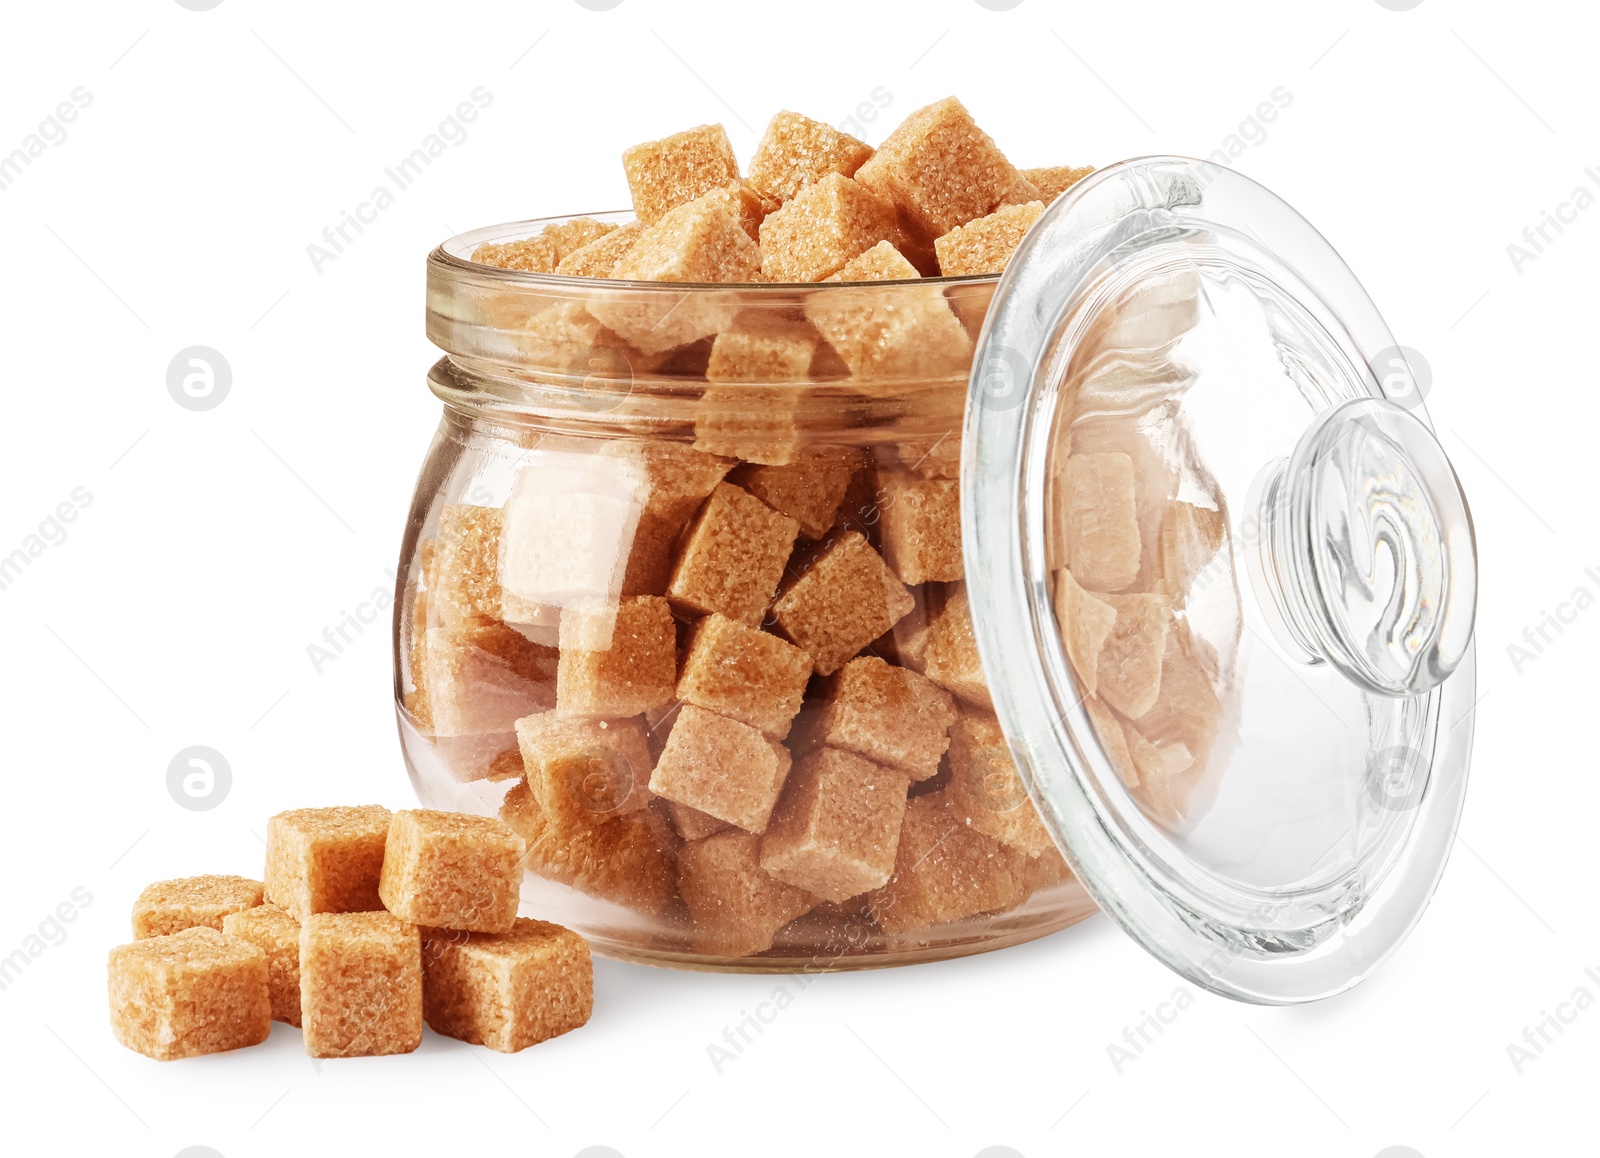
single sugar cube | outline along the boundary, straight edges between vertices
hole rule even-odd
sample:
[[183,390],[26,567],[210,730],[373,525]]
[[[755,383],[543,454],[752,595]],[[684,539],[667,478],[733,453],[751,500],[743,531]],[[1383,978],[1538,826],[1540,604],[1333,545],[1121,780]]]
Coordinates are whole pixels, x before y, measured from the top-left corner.
[[667,599],[657,596],[638,596],[617,601],[592,600],[565,609],[561,619],[556,711],[565,716],[616,718],[637,715],[671,701],[676,680],[676,627]]
[[973,829],[1035,858],[1054,846],[1018,772],[999,722],[986,713],[963,711],[951,731],[949,757],[952,774],[946,794],[954,809],[963,814]]
[[1091,592],[1116,592],[1133,583],[1139,572],[1141,545],[1132,459],[1124,453],[1070,454],[1053,483],[1061,492],[1059,521],[1054,532],[1062,537],[1065,557],[1079,583]]
[[195,926],[173,934],[148,938],[112,949],[108,963],[108,988],[113,1035],[123,1046],[157,1060],[173,1060],[260,1044],[270,1033],[272,1006],[269,991],[267,954],[255,945],[207,926]]
[[[695,449],[766,465],[785,465],[793,462],[803,441],[798,416],[804,394],[791,386],[740,385],[707,387],[694,405]],[[730,356],[718,372],[738,373],[743,353],[738,358]],[[800,358],[797,351],[786,363],[792,368]]]
[[679,889],[694,925],[696,952],[706,955],[741,957],[769,950],[777,931],[815,906],[818,900],[803,889],[772,879],[759,864],[761,838],[735,829],[686,843],[680,854]]
[[222,932],[255,945],[266,954],[271,1018],[297,1027],[301,1025],[299,967],[299,923],[283,909],[273,904],[263,904],[224,916]]
[[1151,554],[1155,558],[1142,560],[1139,589],[1159,591],[1176,605],[1185,604],[1192,586],[1199,582],[1202,590],[1211,581],[1226,578],[1229,559],[1223,558],[1213,573],[1202,579],[1224,543],[1227,533],[1227,517],[1224,509],[1202,507],[1178,500],[1165,508]]
[[883,141],[874,156],[857,171],[858,181],[894,201],[908,221],[930,240],[989,212],[1010,193],[1019,175],[991,138],[978,127],[962,104],[952,96],[913,113]]
[[832,274],[880,242],[898,237],[899,222],[894,206],[847,177],[832,172],[802,190],[764,220],[760,229],[761,269],[764,280],[771,282],[816,282]]
[[657,222],[671,210],[740,179],[738,163],[725,130],[719,123],[700,126],[631,147],[623,153],[623,163],[636,217],[647,225]]
[[750,832],[764,831],[791,765],[788,749],[767,739],[759,730],[687,703],[680,710],[650,780],[649,789],[658,796],[691,807]]
[[517,718],[548,708],[554,700],[557,650],[531,640],[517,630],[497,621],[471,621],[456,627],[431,627],[424,630],[411,672],[420,694],[413,705],[420,730],[432,737],[451,738],[508,734]]
[[868,898],[867,906],[881,928],[888,934],[903,934],[987,912],[999,912],[1013,907],[1024,898],[1026,856],[973,829],[943,790],[910,799],[906,810],[893,873],[887,883]]
[[870,643],[890,629],[915,606],[913,597],[862,535],[850,530],[823,548],[812,564],[773,605],[774,622],[783,633],[811,655],[818,675],[830,675]]
[[504,515],[500,508],[462,504],[446,505],[441,512],[434,547],[426,572],[430,612],[445,624],[501,617],[501,593],[499,575],[499,554]]
[[227,915],[262,904],[263,889],[262,882],[237,876],[205,875],[195,877],[155,882],[145,888],[136,900],[133,910],[133,936],[138,939],[168,935],[196,926],[205,926],[220,930]]
[[670,851],[662,847],[648,810],[627,814],[599,824],[559,824],[547,816],[524,781],[508,790],[499,814],[527,842],[526,866],[537,875],[651,917],[661,915],[672,902],[674,863]]
[[555,268],[555,272],[564,276],[606,278],[643,233],[646,227],[643,222],[635,221],[627,223],[567,254]]
[[800,707],[812,669],[811,658],[805,651],[774,635],[713,613],[696,624],[687,649],[675,693],[679,700],[758,728],[772,740],[784,740]]
[[797,763],[761,845],[761,865],[775,878],[801,888],[827,901],[842,901],[884,884],[893,868],[910,782],[902,772],[881,766],[852,753],[825,748]]
[[840,270],[825,280],[829,282],[885,281],[918,279],[922,276],[916,267],[888,240],[883,240],[846,263]]
[[957,480],[927,478],[907,472],[890,472],[880,475],[881,530],[885,560],[904,584],[915,586],[930,581],[945,582],[964,579],[959,484]]
[[[972,340],[937,285],[887,288],[829,287],[806,297],[805,314],[856,378],[914,379],[965,374],[972,356]],[[870,251],[828,279],[844,282],[894,280],[916,276],[913,268],[890,247],[889,251]]]
[[751,158],[748,181],[782,202],[792,199],[806,186],[815,183],[832,173],[850,177],[874,154],[871,146],[828,125],[791,111],[780,111],[770,121]]
[[509,931],[497,934],[467,933],[436,929],[424,930],[422,943],[424,1019],[436,1033],[511,1054],[583,1026],[589,1019],[593,1006],[593,970],[589,947],[581,936],[557,924],[520,917]]
[[391,913],[413,924],[474,932],[505,932],[513,925],[519,906],[524,840],[508,826],[495,818],[434,810],[404,810],[393,814],[380,881],[380,898]]
[[1045,208],[1043,201],[1031,201],[1024,204],[1004,206],[990,214],[958,227],[935,240],[935,248],[941,274],[948,276],[980,275],[1002,271],[1025,234],[1042,215]]
[[1182,621],[1168,621],[1163,647],[1157,696],[1153,705],[1131,721],[1129,728],[1158,746],[1181,744],[1192,754],[1197,766],[1202,768],[1222,728],[1224,711],[1214,649]]
[[600,448],[599,455],[627,459],[645,478],[645,496],[622,584],[622,595],[664,595],[674,562],[677,539],[700,505],[733,466],[731,459],[708,454],[685,445],[663,440],[615,440]]
[[916,782],[936,775],[949,742],[949,729],[958,717],[952,696],[915,671],[891,665],[879,657],[863,656],[848,662],[834,677],[819,723],[819,740],[830,747],[844,749],[900,771]]
[[734,473],[731,480],[777,511],[799,522],[800,535],[809,540],[821,539],[833,525],[852,479],[864,464],[864,455],[858,447],[810,447],[799,452],[794,462],[780,466],[745,464]]
[[1036,201],[1043,203],[1042,191],[1019,169],[1015,177],[998,204],[999,208],[1021,205]]
[[554,271],[560,259],[560,253],[556,240],[542,234],[506,243],[486,243],[479,246],[472,252],[472,260],[477,263],[497,268],[537,273],[549,273]]
[[1054,166],[1021,170],[1022,175],[1038,190],[1042,200],[1048,205],[1074,184],[1094,171],[1094,167]]
[[[760,280],[761,251],[721,199],[712,197],[680,206],[649,227],[614,267],[610,276],[615,280],[691,283],[748,283]],[[633,293],[619,291],[591,303],[591,312],[626,341],[647,354],[663,352],[691,343],[728,327],[740,308],[734,296],[700,292],[676,293],[652,286]]]
[[1054,607],[1064,650],[1087,696],[1097,695],[1100,657],[1117,621],[1117,609],[1102,598],[1084,590],[1067,568],[1056,571]]
[[517,721],[516,731],[528,784],[542,807],[559,823],[574,821],[597,824],[648,806],[648,781],[653,765],[642,717],[610,720],[572,719],[551,711]]
[[578,250],[610,234],[618,228],[617,224],[601,222],[593,218],[581,217],[546,226],[541,233],[555,244],[559,262]]
[[663,800],[660,804],[674,829],[683,840],[695,841],[730,828],[726,822],[687,806]]
[[267,848],[264,892],[267,899],[285,909],[303,924],[313,913],[381,910],[379,885],[391,815],[385,807],[370,805],[289,810],[271,817],[267,825]]
[[987,709],[992,706],[972,623],[967,593],[964,587],[951,592],[929,628],[924,657],[924,675],[965,702]]
[[698,614],[720,613],[750,627],[760,624],[781,578],[798,532],[798,522],[773,510],[741,488],[719,483],[688,533],[667,591],[671,600],[681,610]]
[[368,1056],[409,1053],[420,1045],[422,1024],[422,975],[419,929],[387,912],[317,913],[302,923],[300,949],[302,1035],[307,1055],[320,1058]]
[[910,589],[916,602],[912,610],[887,633],[871,645],[872,652],[903,668],[922,673],[925,666],[928,635],[933,619],[943,602],[943,588],[937,585],[928,585]]
[[1154,707],[1160,690],[1164,655],[1171,615],[1165,600],[1159,594],[1114,594],[1101,597],[1116,612],[1116,618],[1098,658],[1095,694],[1130,719],[1136,719]]
[[806,380],[820,339],[815,329],[806,324],[747,311],[730,327],[717,334],[711,349],[705,373],[708,381],[764,383]]

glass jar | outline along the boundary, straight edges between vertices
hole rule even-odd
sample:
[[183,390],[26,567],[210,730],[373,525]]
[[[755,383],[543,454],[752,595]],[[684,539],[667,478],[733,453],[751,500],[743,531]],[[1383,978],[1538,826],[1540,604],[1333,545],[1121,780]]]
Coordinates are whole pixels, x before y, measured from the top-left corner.
[[1360,287],[1318,234],[1263,189],[1197,162],[1161,157],[1109,167],[1068,190],[1027,236],[1004,276],[776,285],[634,283],[499,270],[470,261],[478,245],[518,240],[563,222],[521,222],[454,237],[429,256],[428,337],[445,351],[429,381],[446,408],[419,480],[402,552],[395,636],[397,716],[410,776],[425,805],[502,816],[529,842],[524,904],[618,958],[689,967],[775,971],[905,964],[998,948],[1058,931],[1103,908],[1161,959],[1206,988],[1255,1001],[1303,1001],[1358,981],[1406,935],[1441,873],[1466,777],[1471,712],[1474,563],[1470,516],[1407,375],[1380,362],[1394,342]]

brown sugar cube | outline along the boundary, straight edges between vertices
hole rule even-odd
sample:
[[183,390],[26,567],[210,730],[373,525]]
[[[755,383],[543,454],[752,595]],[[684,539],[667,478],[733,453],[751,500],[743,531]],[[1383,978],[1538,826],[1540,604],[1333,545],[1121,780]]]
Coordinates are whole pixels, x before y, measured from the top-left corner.
[[771,949],[776,931],[818,904],[807,891],[771,878],[759,864],[760,837],[734,829],[687,843],[680,853],[679,889],[694,924],[696,952],[707,955],[741,957]]
[[261,1043],[269,1036],[273,1009],[269,993],[267,955],[255,945],[204,925],[168,935],[148,938],[112,949],[108,963],[108,988],[113,1034],[123,1046],[157,1060],[171,1060],[225,1051]]
[[946,793],[953,810],[965,817],[973,829],[1033,858],[1055,848],[1018,772],[998,720],[986,714],[964,711],[951,730],[950,753],[951,780]]
[[501,508],[457,504],[444,507],[440,514],[437,535],[426,573],[431,612],[447,625],[475,619],[499,619],[501,614],[501,593],[498,573],[499,549],[504,516]]
[[623,152],[623,163],[636,216],[647,225],[655,223],[675,208],[740,179],[738,163],[726,133],[720,124],[698,126],[661,139],[636,145]]
[[728,823],[692,808],[670,801],[661,801],[661,805],[675,831],[686,841],[695,841],[730,828]]
[[[761,251],[719,198],[694,200],[673,210],[645,231],[611,271],[612,280],[690,283],[748,283],[760,280]],[[620,292],[590,303],[590,310],[599,320],[633,346],[649,355],[674,349],[726,329],[740,309],[734,296],[708,293],[673,293],[647,287],[634,293]]]
[[812,564],[773,605],[774,620],[779,630],[811,655],[818,675],[831,675],[867,645],[890,629],[914,607],[914,599],[861,534],[850,530],[825,546]]
[[831,173],[850,177],[874,154],[871,146],[828,125],[790,111],[780,111],[771,119],[750,161],[749,180],[753,185],[781,201],[791,200],[806,186],[817,182]]
[[869,897],[868,907],[885,933],[902,934],[988,912],[1007,910],[1023,900],[1026,856],[971,828],[943,790],[913,798],[908,802],[893,873],[887,883]]
[[[1142,558],[1139,588],[1163,593],[1174,605],[1181,606],[1186,600],[1191,586],[1200,581],[1225,541],[1227,533],[1227,517],[1224,510],[1202,507],[1178,500],[1164,510],[1159,533],[1154,540],[1152,558]],[[1225,558],[1208,580],[1225,578],[1228,562]]]
[[651,917],[661,914],[671,902],[674,878],[672,854],[661,847],[647,812],[630,813],[600,824],[557,825],[546,816],[526,783],[517,783],[507,792],[499,814],[526,842],[525,866],[537,875]]
[[618,228],[617,224],[601,222],[593,218],[579,217],[545,227],[541,234],[555,243],[557,254],[557,265],[573,253],[607,236]]
[[593,1005],[593,970],[589,947],[581,936],[557,924],[521,917],[508,932],[496,934],[468,933],[431,929],[422,932],[424,1020],[436,1033],[511,1054],[583,1026],[589,1020]]
[[1168,624],[1162,655],[1158,694],[1152,707],[1133,720],[1128,730],[1137,732],[1158,746],[1181,744],[1192,754],[1197,765],[1203,765],[1220,731],[1223,721],[1223,706],[1213,674],[1216,670],[1215,653],[1203,639],[1193,634],[1186,623],[1175,621]]
[[959,484],[956,480],[932,479],[898,471],[880,475],[880,507],[882,514],[882,539],[885,559],[903,583],[914,586],[930,581],[949,582],[964,579]]
[[642,222],[634,221],[625,224],[570,252],[561,259],[554,272],[564,276],[606,278],[647,228]]
[[496,735],[511,732],[515,719],[550,707],[554,699],[557,650],[532,641],[515,629],[497,621],[471,621],[457,628],[429,627],[422,635],[418,656],[421,666],[411,673],[422,695],[417,703],[420,731],[436,737],[462,737]]
[[925,665],[927,640],[932,621],[942,604],[943,589],[932,585],[910,589],[916,602],[912,610],[887,633],[871,645],[872,652],[903,668],[922,673]]
[[609,391],[610,398],[602,401],[601,407],[626,397],[635,377],[658,369],[665,356],[660,352],[645,353],[630,344],[599,321],[581,302],[562,301],[539,311],[523,323],[516,337],[519,362],[568,379],[591,392]]
[[965,702],[987,710],[993,708],[975,638],[967,593],[963,588],[952,593],[930,626],[925,650],[924,675]]
[[265,883],[265,899],[285,909],[303,924],[313,913],[381,910],[379,885],[391,815],[385,807],[370,805],[291,810],[275,815],[268,820]]
[[1098,658],[1095,694],[1130,719],[1140,718],[1155,705],[1160,690],[1164,654],[1171,614],[1162,596],[1146,594],[1126,594],[1101,597],[1116,613],[1116,619]]
[[1019,169],[1015,178],[997,205],[998,208],[1021,205],[1036,201],[1043,203],[1042,191]]
[[962,104],[952,96],[913,113],[880,145],[875,155],[858,170],[856,179],[874,191],[894,201],[908,222],[928,238],[936,238],[965,223],[990,212],[1012,189],[1019,175],[991,138],[978,127]]
[[934,777],[949,743],[949,729],[958,716],[951,696],[919,673],[894,666],[877,657],[864,656],[850,661],[836,674],[820,722],[820,742],[834,748],[845,749],[904,773],[915,782]]
[[765,316],[748,310],[729,328],[718,333],[713,343],[705,373],[709,381],[766,383],[806,380],[819,340],[818,332],[808,325]]
[[[896,287],[892,292],[880,289],[831,288],[808,295],[804,308],[807,317],[849,369],[854,378],[914,379],[966,373],[972,352],[972,341],[937,285]],[[913,267],[890,246],[869,251],[829,279],[843,282],[896,280],[917,276]]]
[[1117,592],[1134,582],[1139,572],[1141,545],[1136,499],[1133,461],[1128,455],[1115,453],[1070,455],[1053,483],[1061,495],[1055,533],[1062,537],[1065,557],[1079,583],[1092,592]]
[[785,465],[794,461],[803,440],[797,417],[803,394],[791,386],[739,385],[707,388],[694,406],[695,448],[712,454],[727,456],[767,465]]
[[1038,856],[1029,858],[1024,864],[1022,872],[1025,891],[1029,896],[1047,889],[1074,880],[1070,866],[1060,851],[1052,846]]
[[299,923],[279,906],[263,904],[225,916],[222,932],[254,944],[266,954],[271,1018],[298,1027],[301,1023],[299,975]]
[[767,215],[779,208],[780,201],[765,194],[750,182],[741,180],[704,194],[705,201],[721,204],[752,239],[758,241],[760,227]]
[[784,740],[800,707],[812,669],[811,658],[805,651],[771,634],[714,613],[697,623],[684,659],[675,694],[679,700],[755,727],[774,740]]
[[602,446],[599,455],[626,459],[643,473],[644,497],[620,590],[623,595],[664,595],[674,562],[676,542],[695,511],[733,466],[731,459],[708,454],[685,445],[663,440],[616,440]]
[[686,703],[680,711],[650,780],[649,789],[658,796],[689,806],[751,832],[764,832],[790,767],[788,749],[767,739],[759,730]]
[[957,480],[960,476],[962,434],[959,427],[960,417],[955,416],[953,425],[935,434],[902,437],[895,447],[896,458],[902,466],[927,478]]
[[1056,166],[1021,170],[1022,174],[1038,191],[1042,200],[1048,205],[1074,184],[1094,171],[1094,166],[1077,167],[1067,166]]
[[746,464],[736,469],[731,480],[777,511],[797,520],[801,536],[811,540],[821,539],[833,525],[852,479],[865,461],[860,449],[852,447],[813,447],[800,451],[792,463],[781,466]]
[[919,279],[922,275],[912,263],[907,260],[891,241],[883,240],[854,258],[825,280],[829,282],[840,281],[845,282]]
[[301,1007],[303,1042],[308,1055],[321,1058],[387,1055],[412,1052],[420,1045],[422,1025],[422,980],[419,930],[414,926],[387,912],[317,913],[302,923],[300,942]]
[[676,678],[676,628],[667,599],[657,596],[637,596],[618,601],[588,600],[563,610],[560,625],[560,653],[555,710],[564,716],[615,718],[637,715],[672,700]]
[[541,233],[528,238],[506,243],[487,243],[477,246],[470,258],[476,263],[503,269],[537,273],[549,273],[554,271],[560,259],[560,252],[555,240]]
[[394,814],[389,831],[380,882],[380,897],[388,911],[413,924],[465,931],[495,933],[508,931],[516,917],[520,898],[521,861],[525,851],[524,840],[506,824],[494,818],[435,810],[404,810]]
[[642,717],[614,720],[573,719],[551,712],[518,720],[516,728],[522,761],[529,785],[540,804],[557,824],[580,822],[595,824],[647,807],[649,800],[647,784],[653,764]]
[[725,483],[718,485],[688,533],[668,588],[669,599],[682,611],[699,614],[718,612],[749,627],[760,623],[778,585],[798,531],[798,522],[778,513],[742,489]]
[[760,854],[761,866],[775,878],[808,891],[823,900],[839,902],[884,884],[893,868],[910,782],[904,773],[883,767],[852,753],[823,748],[797,764],[763,840]]
[[204,926],[220,930],[226,915],[262,904],[263,889],[262,882],[236,876],[207,875],[152,883],[141,892],[133,908],[133,936],[137,939],[168,935],[196,926]]
[[1064,650],[1087,696],[1097,695],[1099,661],[1117,621],[1117,609],[1103,599],[1083,589],[1068,569],[1062,568],[1056,574],[1054,607]]
[[960,226],[935,240],[935,248],[941,273],[946,276],[977,275],[1002,272],[1023,237],[1044,212],[1044,202],[1035,200],[1022,204],[1004,206],[990,214]]
[[880,242],[898,237],[899,222],[894,206],[847,177],[832,172],[802,190],[764,220],[760,229],[761,269],[764,280],[771,282],[816,282],[832,274]]

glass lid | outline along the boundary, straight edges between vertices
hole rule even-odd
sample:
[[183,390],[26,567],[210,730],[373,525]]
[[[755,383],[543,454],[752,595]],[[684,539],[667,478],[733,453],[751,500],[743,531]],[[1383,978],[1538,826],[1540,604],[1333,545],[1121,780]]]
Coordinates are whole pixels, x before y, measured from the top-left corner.
[[963,527],[973,622],[1000,720],[1045,822],[1097,903],[1157,957],[1199,986],[1262,1004],[1314,1000],[1354,985],[1397,947],[1421,915],[1444,867],[1463,800],[1473,724],[1475,551],[1470,512],[1403,357],[1373,303],[1327,241],[1282,201],[1242,176],[1198,161],[1162,156],[1125,162],[1085,178],[1055,202],[1019,247],[997,290],[973,369],[964,429]]

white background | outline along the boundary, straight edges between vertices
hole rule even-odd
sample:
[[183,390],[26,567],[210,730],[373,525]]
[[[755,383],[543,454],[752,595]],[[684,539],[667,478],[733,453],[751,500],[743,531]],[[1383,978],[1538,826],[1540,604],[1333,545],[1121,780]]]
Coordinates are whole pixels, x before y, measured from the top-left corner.
[[[481,1132],[508,1153],[867,1154],[1286,1152],[1367,1157],[1401,1144],[1427,1156],[1590,1151],[1600,1008],[1586,1008],[1519,1074],[1506,1048],[1580,986],[1600,999],[1600,924],[1594,915],[1598,610],[1585,607],[1536,658],[1516,664],[1507,648],[1580,589],[1600,594],[1600,538],[1594,526],[1596,364],[1580,351],[1595,326],[1600,207],[1586,209],[1519,273],[1506,247],[1581,186],[1600,195],[1593,28],[1573,3],[1272,3],[982,4],[967,0],[785,4],[627,0],[603,13],[570,0],[439,5],[232,0],[198,13],[169,0],[7,5],[0,45],[0,155],[19,145],[80,85],[93,100],[0,196],[6,401],[0,425],[0,556],[20,547],[78,487],[93,498],[0,596],[6,797],[0,856],[0,956],[22,948],[30,962],[0,993],[1,1149],[169,1155],[199,1144],[226,1155],[334,1152],[340,1145],[474,1148]],[[146,881],[206,871],[260,875],[264,818],[288,806],[411,799],[392,724],[387,615],[318,673],[306,647],[390,580],[412,485],[440,408],[424,386],[423,257],[450,232],[504,219],[626,206],[621,149],[699,122],[722,121],[743,158],[779,107],[839,122],[880,87],[893,97],[871,140],[918,106],[955,92],[1020,165],[1098,163],[1149,152],[1212,153],[1281,85],[1293,101],[1234,162],[1320,225],[1435,377],[1429,406],[1473,504],[1481,553],[1480,681],[1472,791],[1449,870],[1420,929],[1381,973],[1350,994],[1306,1009],[1252,1009],[1201,994],[1120,1074],[1106,1047],[1183,985],[1102,917],[1030,947],[943,965],[795,981],[686,974],[597,962],[595,1019],[584,1030],[509,1058],[431,1035],[415,1055],[313,1065],[284,1025],[264,1048],[163,1065],[118,1048],[107,1029],[104,963]],[[469,132],[319,273],[305,249],[480,85],[494,97]],[[223,352],[233,388],[216,409],[192,413],[167,394],[168,362],[196,343]],[[225,754],[232,788],[214,810],[187,811],[167,791],[168,761],[192,744]],[[706,1047],[781,984],[796,1000],[721,1074]]]

